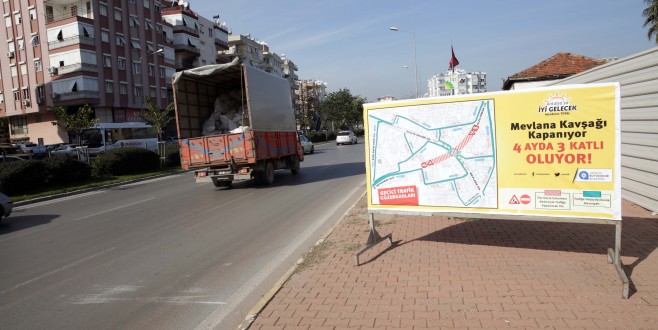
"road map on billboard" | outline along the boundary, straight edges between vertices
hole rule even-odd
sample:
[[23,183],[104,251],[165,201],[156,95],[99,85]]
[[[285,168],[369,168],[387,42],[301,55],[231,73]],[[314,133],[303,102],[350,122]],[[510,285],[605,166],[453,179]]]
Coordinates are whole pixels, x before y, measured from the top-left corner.
[[379,204],[430,205],[435,206],[497,208],[496,152],[494,140],[495,128],[493,115],[494,107],[493,99],[437,104],[418,105],[385,109],[369,115],[369,129],[371,133],[372,151],[371,177],[373,189],[377,190],[372,203]]
[[469,216],[487,214],[535,217],[590,218],[613,220],[621,220],[621,205],[619,84],[590,84],[446,97],[373,103],[364,105],[368,210],[465,213]]

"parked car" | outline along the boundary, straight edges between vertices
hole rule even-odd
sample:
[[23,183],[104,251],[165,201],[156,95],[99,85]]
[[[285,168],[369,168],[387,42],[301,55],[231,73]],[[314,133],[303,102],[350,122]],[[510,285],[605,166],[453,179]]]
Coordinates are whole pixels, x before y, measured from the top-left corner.
[[46,149],[48,153],[56,149],[62,145],[62,143],[55,143],[57,144],[52,144],[46,145]]
[[31,155],[36,158],[41,158],[47,156],[47,151],[46,147],[42,145],[38,145],[34,143],[29,142],[25,142],[25,143],[18,144],[18,146],[23,152],[23,153]]
[[2,218],[7,217],[12,213],[13,205],[11,198],[2,193],[0,193],[0,223],[2,220]]
[[24,159],[30,159],[32,155],[24,153],[22,149],[20,147],[4,144],[5,145],[0,145],[0,156],[13,156],[18,157]]
[[307,137],[303,135],[299,135],[299,139],[303,149],[304,154],[308,153],[313,154],[314,152],[314,144]]
[[58,147],[50,152],[52,156],[59,156],[74,157],[78,157],[78,151],[75,144],[63,144]]
[[358,143],[356,135],[351,131],[340,131],[337,133],[336,140],[336,145],[344,144],[348,143],[350,144],[354,144]]
[[20,161],[24,161],[25,159],[15,156],[4,156],[0,155],[0,162],[7,162]]

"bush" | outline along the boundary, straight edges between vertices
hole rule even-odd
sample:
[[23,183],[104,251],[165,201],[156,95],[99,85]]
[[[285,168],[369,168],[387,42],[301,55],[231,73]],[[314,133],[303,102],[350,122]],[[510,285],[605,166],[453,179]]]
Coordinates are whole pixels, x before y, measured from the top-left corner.
[[87,164],[78,160],[66,157],[51,157],[42,160],[46,169],[47,177],[47,182],[51,185],[82,181],[91,178],[91,167]]
[[111,176],[140,173],[157,169],[160,164],[160,158],[158,154],[149,150],[141,148],[118,148],[106,152],[93,159],[91,165],[92,171],[92,175],[100,177],[105,176]]
[[39,160],[28,160],[22,161],[4,162],[0,163],[0,190],[6,194],[17,194],[27,192],[43,185],[47,182],[48,175],[44,163]]
[[180,146],[177,144],[166,144],[165,147],[165,166],[180,166]]

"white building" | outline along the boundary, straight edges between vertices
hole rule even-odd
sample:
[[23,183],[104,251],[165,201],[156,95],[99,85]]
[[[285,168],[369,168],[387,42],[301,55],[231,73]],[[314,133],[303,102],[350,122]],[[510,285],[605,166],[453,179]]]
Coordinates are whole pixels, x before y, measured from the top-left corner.
[[486,73],[482,72],[473,72],[467,73],[463,70],[459,69],[455,69],[454,72],[450,70],[440,74],[432,76],[428,81],[428,91],[427,96],[431,97],[457,95],[467,94],[482,93],[486,92]]

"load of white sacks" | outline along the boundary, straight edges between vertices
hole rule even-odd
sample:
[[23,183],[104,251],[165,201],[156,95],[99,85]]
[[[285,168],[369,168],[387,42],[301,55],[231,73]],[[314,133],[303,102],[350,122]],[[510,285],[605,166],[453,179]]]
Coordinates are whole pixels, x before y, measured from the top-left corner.
[[232,91],[219,95],[214,102],[214,110],[203,125],[202,135],[214,135],[232,133],[240,133],[251,129],[248,125],[249,121],[246,106],[242,106],[240,89],[237,89]]

